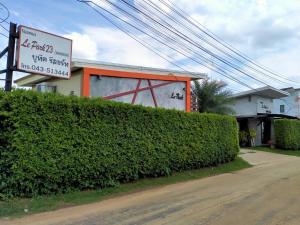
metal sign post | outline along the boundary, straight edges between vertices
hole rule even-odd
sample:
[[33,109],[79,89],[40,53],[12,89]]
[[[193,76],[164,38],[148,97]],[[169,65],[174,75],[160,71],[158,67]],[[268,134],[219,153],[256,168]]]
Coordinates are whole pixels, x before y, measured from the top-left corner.
[[12,87],[12,83],[14,67],[14,63],[15,47],[15,39],[18,37],[17,32],[17,25],[13,23],[10,23],[9,38],[8,42],[7,57],[6,77],[5,82],[5,91],[11,91]]
[[0,79],[5,81],[5,91],[11,91],[12,87],[13,72],[15,69],[14,65],[15,45],[15,39],[18,38],[17,29],[17,25],[14,23],[10,23],[9,37],[8,41],[8,45],[5,49],[1,51],[0,56],[1,59],[7,52],[7,62],[6,69],[2,70],[0,70],[0,74],[5,73],[6,73],[6,78],[4,79]]

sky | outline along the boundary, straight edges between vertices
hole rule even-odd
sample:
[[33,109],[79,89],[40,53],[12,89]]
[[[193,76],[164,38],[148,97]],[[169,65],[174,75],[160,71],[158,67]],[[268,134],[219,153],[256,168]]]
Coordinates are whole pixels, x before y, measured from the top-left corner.
[[[176,0],[171,0],[173,4],[187,12],[192,17],[227,42],[251,58],[276,72],[300,83],[300,65],[299,61],[300,45],[300,0],[294,0]],[[18,24],[33,27],[73,39],[73,57],[109,62],[172,69],[176,69],[171,63],[166,61],[144,47],[113,26],[102,18],[90,8],[83,4],[73,0],[0,0],[4,4],[10,9],[10,16],[9,20]],[[189,60],[174,55],[174,61],[190,71],[202,73],[207,73],[210,78],[223,80],[229,84],[229,88],[236,92],[242,90],[242,87],[204,67],[197,65]],[[266,83],[279,88],[290,86],[298,87],[297,83],[282,84],[270,79]],[[7,46],[7,39],[0,35],[0,50]],[[254,87],[260,86],[245,77],[245,81]],[[0,7],[0,18],[5,17],[5,11]],[[22,73],[15,73],[15,79],[25,75]],[[4,57],[0,62],[1,69],[5,66]],[[164,49],[168,55],[173,55],[171,51]],[[6,30],[0,29],[0,32],[6,34]],[[102,4],[102,0],[93,0]],[[138,3],[139,0],[130,0]],[[211,64],[214,65],[214,59]]]

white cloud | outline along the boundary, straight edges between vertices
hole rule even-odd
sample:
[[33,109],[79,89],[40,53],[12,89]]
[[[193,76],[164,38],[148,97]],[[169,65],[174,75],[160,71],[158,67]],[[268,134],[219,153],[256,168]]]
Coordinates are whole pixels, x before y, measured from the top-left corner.
[[67,34],[66,37],[73,39],[74,57],[81,58],[85,58],[103,61],[119,63],[136,65],[143,66],[164,67],[168,67],[169,63],[162,59],[158,56],[135,41],[121,31],[112,28],[94,27],[84,27],[81,33],[82,34],[76,33]]
[[288,51],[279,52],[268,55],[261,56],[258,60],[260,63],[270,68],[271,68],[281,74],[284,74],[285,76],[295,80],[300,83],[300,75],[299,77],[300,71],[300,64],[295,62],[299,59],[300,46],[299,45],[294,48],[287,50]]
[[66,35],[64,36],[73,40],[73,55],[74,57],[78,57],[86,59],[96,59],[98,54],[98,47],[96,41],[92,39],[91,38],[89,35],[85,34],[77,33],[78,32],[74,32]]
[[[298,80],[297,76],[300,72],[300,65],[298,62],[298,57],[300,50],[300,45],[299,41],[300,33],[300,0],[228,0],[224,1],[216,0],[203,0],[199,1],[191,0],[164,0],[186,11],[190,16],[204,25],[223,39],[233,45],[244,53],[252,58],[256,59],[261,63],[269,67],[276,72]],[[169,68],[173,66],[126,35],[114,27],[89,27],[85,26],[75,32],[70,32],[65,35],[73,40],[73,53],[75,58],[81,58],[136,65]],[[176,61],[184,62],[187,69],[197,72],[205,72],[212,75],[213,78],[220,79],[219,75],[213,73],[208,69],[202,66],[193,64],[183,56],[162,46],[154,42],[145,36],[137,35],[153,45],[157,46],[162,51]],[[150,0],[171,15],[172,15],[172,10],[158,0]],[[104,0],[95,0],[93,1],[106,9],[112,9]],[[132,0],[138,5],[145,1],[137,0]],[[238,87],[230,81],[227,81],[235,88]],[[258,85],[250,82],[247,83],[255,87]],[[277,86],[273,79],[270,84]],[[115,3],[120,3],[116,0],[111,0]]]
[[[93,7],[97,8],[99,9],[98,5],[99,6],[106,9],[111,9],[112,5],[107,2],[100,0],[93,0],[92,2],[95,4],[89,3],[87,3]],[[117,1],[115,0],[109,0],[113,3],[114,3]]]
[[[167,0],[163,2],[164,1],[156,0],[151,0],[151,2],[146,3],[150,5],[151,5],[165,11],[166,13],[170,13],[171,11],[171,9],[173,5],[173,1],[169,1]],[[135,5],[138,7],[144,8],[142,7],[145,5],[146,5],[144,0],[134,0]]]
[[[277,0],[248,0],[246,1],[234,0],[221,1],[217,0],[204,0],[200,1],[188,0],[168,0],[174,5],[184,10],[192,17],[207,27],[228,42],[252,58],[258,59],[262,63],[279,73],[289,76],[293,76],[300,72],[297,60],[297,49],[300,49],[300,44],[294,40],[299,37],[300,17],[296,10],[300,10],[300,1],[296,0],[285,1]],[[171,67],[171,65],[160,58],[120,31],[112,28],[90,27],[85,27],[81,34],[70,34],[77,40],[79,47],[74,46],[75,50],[77,47],[76,57],[88,58],[106,61],[146,66],[165,67]],[[188,62],[185,57],[160,45],[161,50],[176,61],[186,61],[185,68],[194,71],[207,73],[218,79],[220,76],[205,67]],[[151,0],[157,5],[171,15],[172,13],[171,8],[163,4],[158,0]],[[86,40],[94,51],[92,51],[86,56]],[[133,0],[138,5],[144,3],[142,0]],[[276,85],[273,80],[269,83]],[[154,42],[144,37],[148,41],[152,43]]]
[[[190,0],[174,0],[175,4],[182,8],[188,9],[192,17],[204,25],[228,42],[232,44],[244,53],[257,60],[262,64],[270,68],[277,73],[284,75],[299,82],[300,80],[297,76],[300,72],[300,65],[297,61],[300,49],[299,35],[300,23],[300,0],[294,0],[285,1],[279,0],[255,0],[251,1],[229,0],[225,1],[213,0],[194,1]],[[274,80],[268,79],[269,85],[280,86]],[[255,84],[249,83],[253,86]]]

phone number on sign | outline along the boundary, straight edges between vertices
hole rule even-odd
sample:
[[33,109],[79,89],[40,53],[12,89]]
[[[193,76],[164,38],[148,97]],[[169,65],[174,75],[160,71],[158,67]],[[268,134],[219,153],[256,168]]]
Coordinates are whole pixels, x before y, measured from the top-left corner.
[[36,72],[45,73],[53,75],[66,76],[66,77],[69,76],[69,72],[57,69],[50,68],[46,68],[42,66],[28,65],[22,65],[22,69],[36,71]]

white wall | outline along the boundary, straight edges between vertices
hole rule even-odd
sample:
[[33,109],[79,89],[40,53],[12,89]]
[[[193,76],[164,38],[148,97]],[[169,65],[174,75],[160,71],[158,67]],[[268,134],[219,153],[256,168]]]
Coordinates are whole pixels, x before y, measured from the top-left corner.
[[268,113],[272,113],[273,103],[273,99],[267,98],[265,98],[258,96],[256,101],[257,103],[257,113],[261,113],[264,114]]
[[235,111],[235,115],[238,116],[247,116],[256,115],[257,113],[257,97],[255,96],[251,96],[251,100],[250,102],[248,97],[243,97],[235,99],[234,103],[232,105],[233,110]]
[[259,96],[252,95],[251,98],[248,96],[243,97],[239,98],[236,98],[232,107],[235,112],[236,117],[237,116],[251,116],[256,115],[259,113],[270,113],[272,112],[273,104],[273,100],[268,98],[264,98]]
[[[57,78],[49,80],[50,81],[40,83],[39,85],[43,85],[56,86],[56,92],[67,96],[71,94],[72,93],[74,93],[75,96],[81,96],[81,92],[82,74],[82,70],[77,70],[79,71],[72,72],[71,76],[69,80],[63,79],[57,79]],[[36,89],[36,87],[33,88]]]
[[[291,91],[290,96],[279,99],[275,99],[273,105],[273,113],[278,114],[282,114],[292,116],[300,118],[300,100],[299,102],[300,91],[295,91],[297,92],[292,92]],[[285,111],[282,113],[280,111],[280,105],[284,105],[284,107]]]
[[[90,93],[91,97],[105,97],[110,96],[121,93],[135,90],[137,87],[138,79],[130,78],[111,77],[105,76],[91,76],[90,81],[91,89]],[[185,111],[186,109],[186,92],[185,90],[186,86],[186,82],[174,82],[164,86],[154,88],[153,90],[155,95],[158,107],[170,109],[175,109]],[[136,97],[135,104],[154,107],[154,102],[152,96],[150,89],[139,92]],[[111,100],[123,102],[127,103],[131,103],[133,98],[134,94],[130,94],[123,96],[111,99]],[[151,86],[167,82],[169,81],[155,80],[151,80]],[[143,79],[141,83],[140,88],[149,87],[148,80]],[[173,92],[176,95],[177,92],[181,96],[183,96],[183,99],[171,98]]]

